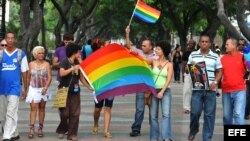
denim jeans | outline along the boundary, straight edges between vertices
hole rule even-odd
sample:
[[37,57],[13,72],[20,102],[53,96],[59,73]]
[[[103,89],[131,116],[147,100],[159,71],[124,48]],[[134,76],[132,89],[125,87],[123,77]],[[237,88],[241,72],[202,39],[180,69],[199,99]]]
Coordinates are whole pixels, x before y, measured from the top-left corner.
[[159,140],[160,132],[159,122],[158,119],[159,105],[161,106],[161,110],[162,110],[161,114],[162,118],[161,131],[162,140],[169,139],[173,140],[172,139],[173,135],[172,133],[171,120],[171,103],[172,99],[171,94],[171,90],[168,88],[165,92],[161,100],[154,96],[152,98],[152,103],[150,107],[150,116],[151,120],[150,125],[150,140]]
[[136,101],[135,105],[136,107],[135,116],[135,120],[131,127],[132,131],[135,131],[140,132],[141,129],[141,125],[143,121],[144,117],[144,112],[145,108],[144,101],[144,94],[146,93],[142,92],[140,93],[136,93]]
[[244,90],[240,90],[242,91],[236,91],[228,93],[223,93],[222,97],[223,111],[223,124],[226,125],[243,125],[245,122],[244,116],[245,116],[246,97],[246,91]]
[[191,98],[191,102],[190,127],[190,133],[188,134],[191,134],[195,136],[198,133],[199,129],[199,120],[203,109],[204,111],[204,116],[203,129],[202,133],[203,141],[211,141],[212,139],[214,128],[215,123],[216,105],[216,92],[214,91],[210,91],[201,90],[197,91],[193,91],[192,97]]

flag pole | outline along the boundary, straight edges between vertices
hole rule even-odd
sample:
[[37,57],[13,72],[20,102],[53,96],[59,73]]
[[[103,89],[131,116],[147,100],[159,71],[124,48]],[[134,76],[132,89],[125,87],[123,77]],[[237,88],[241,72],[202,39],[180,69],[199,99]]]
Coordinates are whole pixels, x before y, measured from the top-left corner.
[[[83,69],[80,67],[80,69],[82,73],[86,80],[93,89],[94,89],[93,85],[92,85],[87,76]],[[95,89],[92,93],[94,97],[95,102],[98,103],[98,101],[95,94]]]
[[137,0],[137,2],[132,14],[132,15],[129,22],[128,26],[130,26],[131,23],[133,18],[136,7],[139,1],[140,0]]

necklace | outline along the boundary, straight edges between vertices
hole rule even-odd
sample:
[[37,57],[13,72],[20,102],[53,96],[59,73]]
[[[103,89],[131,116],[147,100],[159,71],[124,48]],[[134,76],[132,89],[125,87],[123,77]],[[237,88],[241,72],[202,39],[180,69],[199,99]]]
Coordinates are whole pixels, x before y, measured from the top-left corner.
[[[163,61],[162,61],[159,60],[157,67],[160,71],[165,65],[165,63],[163,67],[162,64],[163,62],[164,64],[165,60]],[[168,62],[166,62],[166,63],[167,63]]]
[[43,68],[43,61],[39,62],[41,61],[36,61],[36,66],[39,71],[41,68]]

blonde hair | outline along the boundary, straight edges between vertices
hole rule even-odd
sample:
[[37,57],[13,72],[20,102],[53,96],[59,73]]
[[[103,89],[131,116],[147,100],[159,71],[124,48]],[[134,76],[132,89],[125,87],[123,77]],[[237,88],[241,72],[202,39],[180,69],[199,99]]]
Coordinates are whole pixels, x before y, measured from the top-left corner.
[[35,58],[36,58],[38,50],[41,49],[44,51],[45,51],[44,47],[42,46],[35,46],[32,51],[32,53],[34,57]]

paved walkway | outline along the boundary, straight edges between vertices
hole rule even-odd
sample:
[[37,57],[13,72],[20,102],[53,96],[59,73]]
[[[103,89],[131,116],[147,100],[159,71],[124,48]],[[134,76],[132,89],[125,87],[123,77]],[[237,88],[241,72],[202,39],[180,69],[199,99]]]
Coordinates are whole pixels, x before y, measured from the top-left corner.
[[[130,137],[129,135],[134,118],[135,106],[135,95],[131,94],[132,95],[120,96],[115,98],[112,113],[111,125],[110,130],[114,138],[108,139],[102,137],[103,133],[102,131],[103,125],[103,116],[101,116],[99,128],[101,129],[98,135],[92,135],[93,118],[93,114],[94,104],[92,94],[88,92],[85,88],[82,88],[81,97],[81,103],[82,107],[81,112],[79,129],[79,133],[78,137],[79,141],[112,141],[147,141],[149,132],[148,109],[146,108],[144,121],[142,127],[141,136],[137,137]],[[183,114],[182,105],[182,92],[183,84],[171,83],[173,103],[172,101],[172,125],[173,129],[174,141],[187,141],[187,137],[189,130],[189,115]],[[55,132],[56,128],[59,123],[59,119],[58,110],[51,107],[53,98],[52,96],[52,100],[48,101],[46,108],[46,115],[44,127],[44,137],[39,139],[36,135],[32,140],[37,141],[54,141],[59,140]],[[29,122],[29,105],[21,100],[19,110],[19,122],[18,126],[21,138],[21,141],[28,141]],[[216,122],[213,141],[223,141],[222,111],[221,97],[217,97],[217,103]],[[54,75],[51,87],[52,92],[55,93],[57,84],[56,80]],[[195,140],[200,141],[202,140],[200,132],[199,132]],[[201,117],[200,124],[201,122],[200,131],[203,129],[202,128],[203,118]],[[250,120],[246,122],[250,125]],[[60,141],[66,140],[65,138]],[[37,130],[37,123],[36,128],[37,132]],[[1,135],[0,139],[2,139]]]

